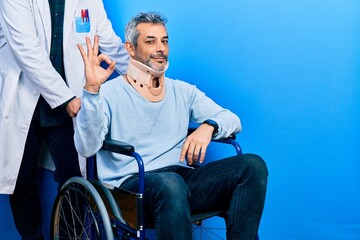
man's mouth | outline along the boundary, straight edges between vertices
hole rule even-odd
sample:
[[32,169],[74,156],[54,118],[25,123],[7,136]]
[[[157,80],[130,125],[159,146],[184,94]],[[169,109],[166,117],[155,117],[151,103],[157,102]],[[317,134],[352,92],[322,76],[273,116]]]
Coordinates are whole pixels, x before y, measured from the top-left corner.
[[151,58],[155,60],[157,62],[162,63],[167,61],[167,59],[164,55],[160,55],[158,56],[151,56]]
[[154,58],[154,60],[160,63],[162,63],[166,61],[166,59],[164,58]]

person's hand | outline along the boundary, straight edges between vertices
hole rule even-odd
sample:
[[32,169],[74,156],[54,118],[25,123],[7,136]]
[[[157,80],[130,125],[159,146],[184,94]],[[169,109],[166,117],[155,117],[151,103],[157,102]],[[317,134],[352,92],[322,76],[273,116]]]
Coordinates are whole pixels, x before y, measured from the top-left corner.
[[69,116],[72,117],[76,117],[76,116],[80,109],[81,103],[81,99],[79,98],[75,98],[69,102],[66,106],[66,110]]
[[[98,36],[94,36],[94,44],[92,47],[91,42],[89,37],[86,37],[86,44],[88,49],[87,54],[80,44],[77,45],[80,51],[82,58],[84,62],[86,83],[85,81],[85,89],[90,92],[97,93],[99,90],[101,84],[105,82],[115,69],[115,61],[111,61],[111,60],[107,55],[103,54],[98,55],[98,45],[99,43]],[[109,65],[107,70],[100,66],[101,61],[105,61]]]
[[180,161],[184,161],[186,155],[188,165],[192,165],[198,161],[202,164],[205,158],[207,148],[211,140],[214,129],[212,126],[206,124],[202,124],[191,134],[187,137],[182,148],[181,154],[180,157]]

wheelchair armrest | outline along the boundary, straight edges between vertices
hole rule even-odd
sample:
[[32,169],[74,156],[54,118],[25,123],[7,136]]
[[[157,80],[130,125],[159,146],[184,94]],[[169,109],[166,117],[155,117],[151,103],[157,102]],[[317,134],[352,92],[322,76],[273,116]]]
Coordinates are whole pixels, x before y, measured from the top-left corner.
[[112,139],[105,139],[103,143],[103,145],[101,149],[104,150],[122,154],[127,155],[131,155],[135,150],[134,146],[124,142]]
[[124,142],[112,139],[105,139],[103,143],[103,145],[101,149],[104,150],[121,154],[134,157],[138,165],[139,175],[139,188],[138,192],[142,194],[144,193],[145,185],[145,180],[144,173],[145,173],[143,160],[139,154],[135,152],[135,150],[134,146]]
[[[231,135],[225,138],[222,138],[217,140],[213,140],[213,141],[217,141],[221,142],[225,140],[232,139],[230,140],[235,140],[236,138],[236,136],[233,132]],[[197,128],[189,128],[188,130],[188,134],[186,135],[189,135],[194,132]]]
[[[103,143],[102,150],[123,154],[125,155],[132,156],[132,154],[135,150],[133,146],[124,142],[119,141],[117,140],[109,139],[105,139]],[[96,179],[98,179],[97,171],[96,166],[96,160],[95,156],[94,156],[87,158],[87,165],[86,165],[88,177]]]
[[[236,140],[236,136],[233,132],[231,135],[226,138],[214,139],[210,140],[213,142],[223,143],[227,144],[231,144],[235,149],[238,155],[240,155],[242,154],[242,150],[240,145]],[[188,135],[189,135],[195,131],[197,129],[195,128],[189,128],[188,131]]]
[[[105,139],[103,143],[103,145],[101,149],[104,150],[117,153],[128,155],[131,155],[135,150],[134,146],[124,142],[118,140],[110,139]],[[229,137],[216,140],[212,140],[221,142],[231,139],[229,140],[234,140],[236,139],[236,135],[232,133]],[[188,135],[195,131],[197,129],[195,128],[189,128],[188,131]]]

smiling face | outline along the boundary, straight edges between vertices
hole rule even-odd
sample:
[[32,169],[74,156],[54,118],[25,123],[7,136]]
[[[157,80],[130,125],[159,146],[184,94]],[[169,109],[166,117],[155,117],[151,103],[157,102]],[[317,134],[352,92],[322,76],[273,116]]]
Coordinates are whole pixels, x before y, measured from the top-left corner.
[[138,61],[148,66],[157,71],[162,71],[165,69],[168,59],[168,54],[169,50],[168,43],[168,37],[166,29],[162,24],[144,23],[140,23],[136,27],[139,32],[139,36],[137,40],[137,47],[133,46],[129,41],[125,45],[130,55],[133,59]]

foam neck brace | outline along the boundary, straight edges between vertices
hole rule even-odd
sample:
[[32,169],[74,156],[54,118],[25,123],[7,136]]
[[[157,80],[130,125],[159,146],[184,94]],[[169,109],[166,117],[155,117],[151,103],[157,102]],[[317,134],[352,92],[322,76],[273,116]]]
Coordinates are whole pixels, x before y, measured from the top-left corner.
[[168,67],[168,62],[163,71],[156,71],[150,67],[140,62],[133,59],[130,59],[128,66],[127,73],[127,79],[130,84],[134,87],[137,92],[141,94],[144,98],[152,102],[156,102],[160,101],[164,98],[165,94],[164,78],[164,74]]

